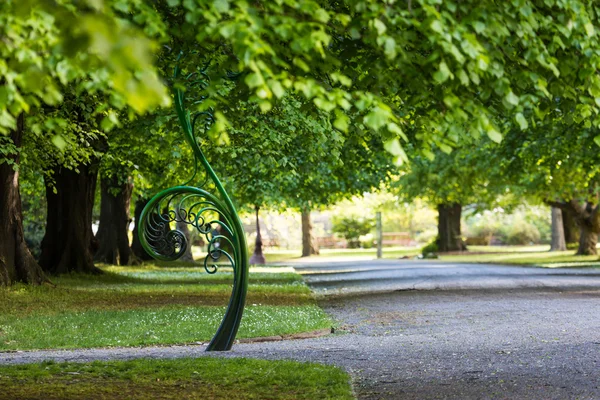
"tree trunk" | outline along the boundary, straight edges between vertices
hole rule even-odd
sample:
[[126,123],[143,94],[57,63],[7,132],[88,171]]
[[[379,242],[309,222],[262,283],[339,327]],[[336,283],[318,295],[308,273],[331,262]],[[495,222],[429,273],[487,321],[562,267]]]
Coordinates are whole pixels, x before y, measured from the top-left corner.
[[301,213],[302,229],[302,257],[305,257],[319,254],[319,248],[312,235],[312,226],[310,218],[310,211],[308,208],[304,208]]
[[572,211],[562,208],[562,215],[564,235],[566,244],[572,244],[579,243],[580,237],[580,229],[577,223],[577,221]]
[[551,231],[552,229],[551,242],[551,246],[550,251],[564,251],[567,249],[566,247],[564,227],[563,220],[562,216],[563,214],[561,209],[556,207],[551,207],[552,220]]
[[257,233],[254,252],[249,262],[252,265],[264,265],[266,262],[263,252],[262,248],[263,244],[260,230],[259,217],[259,211],[260,207],[255,205],[256,215],[256,231]]
[[95,261],[115,265],[129,265],[133,261],[132,252],[129,246],[129,240],[128,236],[130,220],[130,204],[133,187],[133,182],[129,180],[123,183],[118,182],[116,176],[109,178],[103,178],[101,181],[101,205],[99,226],[96,238],[98,242],[99,246],[94,258]]
[[82,165],[78,167],[79,172],[60,167],[56,168],[53,175],[56,186],[56,194],[51,186],[46,186],[47,205],[48,209],[47,216],[46,232],[41,244],[40,264],[43,270],[52,274],[59,274],[71,272],[92,273],[102,273],[99,269],[94,266],[92,254],[93,233],[91,228],[92,214],[97,176],[97,165]]
[[[19,188],[19,171],[14,169],[19,166],[19,154],[8,157],[14,162],[14,166],[7,163],[0,163],[0,286],[9,285],[15,282],[22,282],[34,284],[40,284],[47,280],[39,265],[35,260],[25,243],[23,231],[23,220],[21,200]],[[18,150],[21,146],[24,127],[24,117],[22,113],[17,120],[17,128],[10,133],[10,138]]]
[[[571,215],[580,229],[578,250],[575,255],[597,255],[596,245],[598,241],[598,236],[600,232],[600,205],[596,204],[597,200],[593,202],[589,200],[582,202],[575,199],[566,202],[546,201],[546,203],[552,206],[561,208],[563,211],[567,211],[566,215]],[[570,222],[569,225],[573,226]]]
[[[194,260],[192,253],[192,243],[191,236],[188,224],[182,221],[178,221],[176,224],[176,229],[184,234],[187,242],[186,250],[179,260],[189,262],[193,262]],[[175,212],[179,215],[180,211],[178,207]]]
[[139,197],[135,204],[134,213],[134,229],[132,235],[132,240],[131,249],[134,255],[140,260],[145,261],[153,259],[144,249],[141,244],[140,239],[138,233],[138,229],[140,222],[140,217],[143,210],[146,205],[150,200]]
[[450,204],[442,204],[438,205],[438,251],[442,252],[463,251],[467,250],[466,246],[461,237],[461,219],[462,205],[455,203]]
[[598,238],[598,232],[594,230],[591,224],[584,220],[580,222],[580,228],[581,226],[580,235],[579,246],[576,255],[596,255],[597,251],[596,246]]

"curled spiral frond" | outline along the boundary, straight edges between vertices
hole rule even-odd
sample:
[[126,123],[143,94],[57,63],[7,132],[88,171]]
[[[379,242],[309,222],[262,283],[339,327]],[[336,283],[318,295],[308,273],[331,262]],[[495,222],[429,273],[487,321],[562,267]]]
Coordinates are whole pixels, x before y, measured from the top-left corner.
[[[193,150],[195,170],[194,175],[182,186],[177,186],[164,190],[153,197],[142,211],[138,232],[142,246],[154,258],[166,261],[174,261],[181,257],[191,244],[185,233],[177,229],[177,225],[184,224],[193,228],[207,243],[207,253],[202,264],[207,273],[216,273],[219,267],[226,265],[233,268],[233,287],[229,305],[220,326],[206,350],[229,350],[233,344],[242,316],[248,284],[248,257],[244,230],[233,203],[200,148],[196,132],[196,125],[204,135],[215,121],[212,108],[199,111],[192,115],[186,107],[185,92],[180,84],[174,86],[174,102],[185,139]],[[174,69],[174,81],[184,82],[188,92],[192,92],[194,96],[189,102],[195,109],[207,98],[206,90],[210,84],[210,79],[206,71],[211,61],[194,71],[183,74],[178,64]],[[189,186],[196,178],[200,166],[205,171],[205,178],[199,187]],[[212,194],[206,190],[209,179],[218,193]],[[227,73],[228,79],[236,79],[239,74]]]
[[222,203],[213,195],[201,189],[188,186],[180,186],[169,189],[151,200],[141,223],[143,227],[143,241],[154,258],[165,261],[173,261],[179,259],[186,251],[190,244],[185,233],[176,228],[183,223],[196,231],[207,245],[207,254],[203,262],[204,268],[210,274],[217,272],[219,265],[225,264],[235,269],[238,249],[236,233],[232,226],[232,218],[229,212]]

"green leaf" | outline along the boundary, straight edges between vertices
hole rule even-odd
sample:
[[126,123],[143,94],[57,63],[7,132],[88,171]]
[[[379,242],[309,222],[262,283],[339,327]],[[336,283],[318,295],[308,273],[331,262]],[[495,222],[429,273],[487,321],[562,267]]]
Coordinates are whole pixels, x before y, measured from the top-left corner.
[[526,119],[522,113],[517,113],[515,117],[516,122],[519,124],[521,130],[526,130],[528,127],[528,123]]
[[400,136],[403,140],[408,142],[408,138],[401,128],[400,126],[393,122],[390,122],[387,127],[390,132],[395,134],[396,135]]
[[67,144],[67,143],[63,137],[64,136],[58,135],[54,135],[51,140],[54,145],[60,150],[64,150]]
[[434,73],[434,79],[440,84],[445,82],[452,75],[445,61],[441,61],[439,65],[439,70]]
[[585,30],[587,35],[591,37],[594,36],[595,32],[595,30],[594,25],[590,22],[589,22],[584,25]]
[[285,91],[283,87],[279,81],[275,80],[270,80],[269,82],[269,86],[274,95],[278,98],[282,98],[284,96],[285,92]]
[[349,123],[349,118],[344,113],[340,112],[336,112],[336,118],[334,121],[333,126],[337,129],[343,132],[347,132],[348,131]]
[[373,24],[375,28],[377,31],[378,35],[382,35],[386,32],[387,28],[385,24],[379,19],[374,19],[373,22]]
[[511,91],[509,91],[509,92],[504,98],[505,103],[509,105],[510,106],[517,106],[519,103],[520,98]]
[[376,131],[386,125],[388,118],[388,113],[384,110],[378,107],[376,107],[365,116],[363,120],[365,124]]
[[488,137],[493,141],[497,143],[500,143],[502,140],[502,134],[492,127],[490,127],[489,129],[488,127],[487,133]]
[[438,20],[433,20],[430,25],[430,27],[434,32],[441,33],[443,32],[443,28],[442,23]]
[[408,161],[407,156],[399,142],[398,138],[393,138],[384,142],[384,149],[394,157],[394,163],[397,165],[402,165],[404,161]]
[[248,86],[251,89],[264,84],[264,80],[262,76],[260,74],[256,73],[251,73],[246,76],[246,77],[244,81]]
[[396,42],[392,37],[388,37],[385,39],[384,48],[384,52],[387,58],[391,59],[395,58],[397,54],[396,49]]
[[599,135],[595,137],[594,136],[594,141],[596,144],[596,145],[600,146],[600,135]]
[[449,145],[442,143],[440,143],[439,146],[440,150],[445,153],[448,154],[450,154],[452,151],[452,147],[449,146]]

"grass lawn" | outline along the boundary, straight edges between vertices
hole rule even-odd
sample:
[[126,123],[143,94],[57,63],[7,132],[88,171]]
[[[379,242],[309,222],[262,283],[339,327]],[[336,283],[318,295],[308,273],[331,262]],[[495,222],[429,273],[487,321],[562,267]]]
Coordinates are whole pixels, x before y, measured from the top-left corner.
[[[461,254],[443,255],[439,257],[439,261],[456,262],[493,263],[523,265],[533,265],[552,268],[561,267],[600,267],[600,261],[598,256],[574,256],[575,250],[570,250],[562,252],[549,252],[549,245],[533,245],[529,246],[469,246],[469,251]],[[343,259],[356,258],[357,261],[361,259],[367,260],[376,258],[376,249],[321,249],[321,256],[314,256],[309,259],[331,258],[334,262],[336,258]],[[383,258],[395,259],[407,256],[411,258],[421,253],[421,247],[383,247]],[[265,253],[268,262],[298,261],[301,253],[285,250],[272,250]]]
[[600,267],[600,261],[598,256],[574,256],[575,250],[571,250],[559,252],[549,252],[549,245],[534,245],[532,246],[469,246],[469,252],[461,254],[441,255],[439,259],[442,261],[453,262],[499,263],[504,264],[527,265],[532,265],[551,268],[564,267]]
[[[376,248],[369,249],[320,249],[320,256],[313,256],[309,258],[347,258],[349,257],[376,258],[377,252]],[[283,250],[269,249],[264,252],[264,254],[268,263],[272,263],[290,261],[299,261],[301,258],[301,250]],[[383,253],[384,258],[398,258],[404,256],[415,256],[420,253],[421,247],[385,247]]]
[[[178,267],[163,267],[155,265],[140,267],[103,267],[105,274],[97,276],[67,275],[52,279],[58,287],[17,285],[9,288],[0,288],[0,350],[153,345],[197,342],[211,340],[222,318],[230,295],[232,274],[225,271],[210,275],[200,268]],[[273,273],[251,271],[246,310],[237,337],[244,338],[279,335],[316,330],[330,327],[332,323],[328,316],[317,306],[309,290],[298,275],[283,268],[261,269]]]
[[0,399],[193,399],[353,399],[348,375],[339,368],[311,363],[301,363],[289,361],[274,361],[239,359],[225,359],[204,357],[195,359],[159,360],[139,360],[122,362],[64,363],[59,364],[49,363],[9,366],[0,366]]

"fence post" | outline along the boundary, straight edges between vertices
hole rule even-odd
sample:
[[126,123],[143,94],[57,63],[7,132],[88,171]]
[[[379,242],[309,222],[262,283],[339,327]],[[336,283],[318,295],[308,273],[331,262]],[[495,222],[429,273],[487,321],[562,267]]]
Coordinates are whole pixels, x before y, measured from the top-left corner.
[[382,241],[383,237],[382,232],[382,225],[381,212],[376,212],[376,221],[377,249],[377,257],[378,259],[382,258]]

